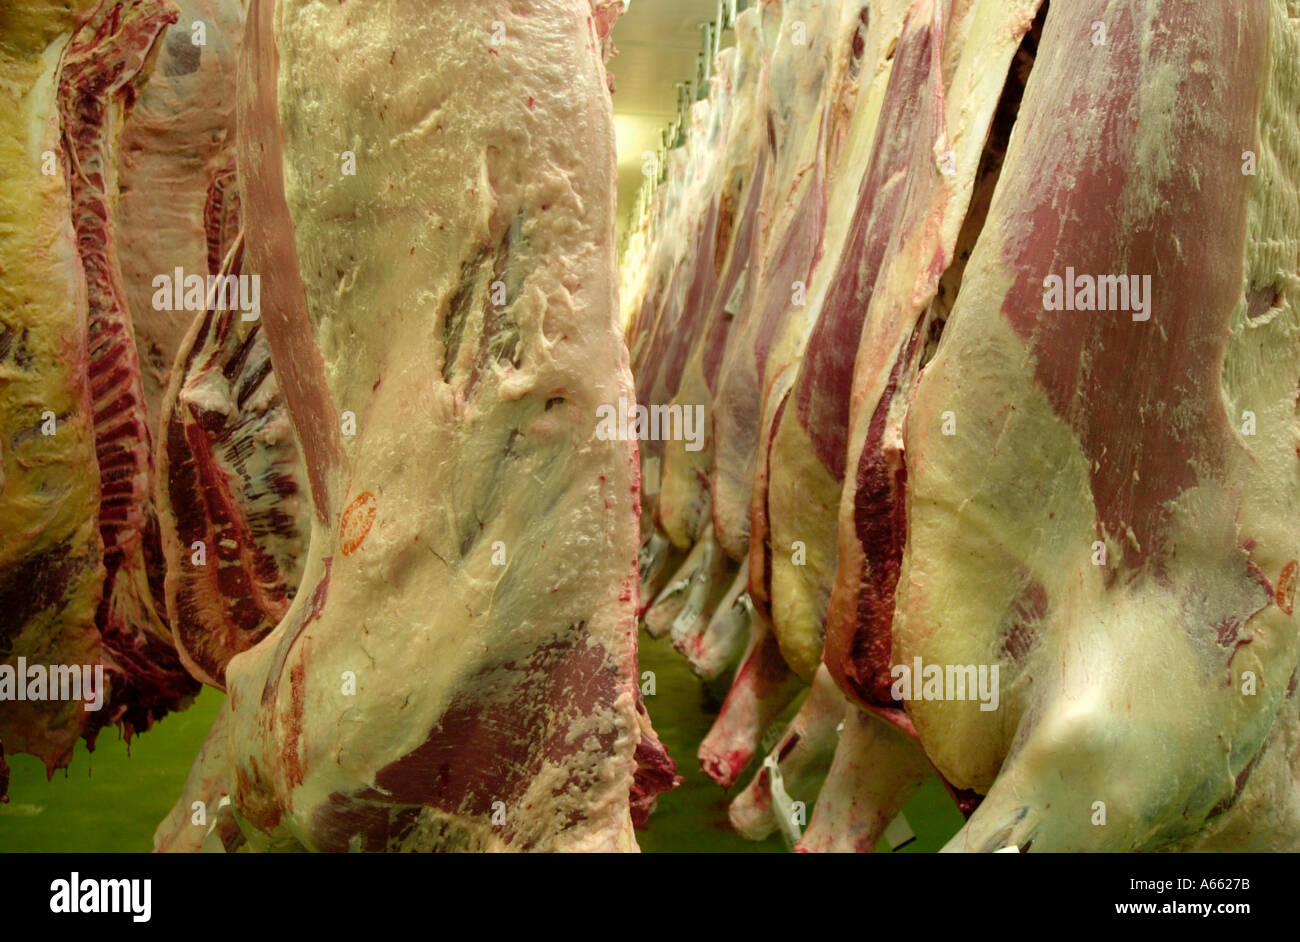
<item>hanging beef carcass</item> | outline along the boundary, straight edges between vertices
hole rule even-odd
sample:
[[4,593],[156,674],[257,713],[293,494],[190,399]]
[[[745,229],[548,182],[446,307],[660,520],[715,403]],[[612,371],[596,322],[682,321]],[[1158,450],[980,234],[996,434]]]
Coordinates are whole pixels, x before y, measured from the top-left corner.
[[714,108],[725,123],[723,134],[712,146],[719,147],[714,183],[717,188],[714,224],[703,228],[698,250],[711,291],[698,299],[699,329],[693,332],[691,347],[679,351],[681,376],[673,401],[682,409],[702,408],[703,425],[698,442],[689,442],[684,436],[664,442],[655,522],[676,547],[688,550],[699,538],[710,517],[707,478],[712,447],[710,438],[711,388],[734,310],[727,311],[727,302],[736,285],[757,225],[757,199],[762,191],[765,152],[760,146],[760,98],[762,58],[758,32],[760,8],[750,8],[737,16],[735,47],[719,55],[711,99],[721,99]]
[[803,341],[807,283],[822,256],[826,206],[826,99],[836,56],[847,51],[838,17],[840,4],[815,0],[792,0],[781,5],[779,29],[775,30],[769,68],[765,71],[767,148],[771,165],[761,210],[764,227],[749,263],[740,311],[730,329],[716,384],[713,407],[714,458],[710,484],[714,535],[728,556],[738,561],[748,556],[750,494],[766,379],[798,359]]
[[[242,0],[185,0],[180,20],[164,36],[157,69],[143,90],[122,142],[123,194],[118,211],[119,227],[132,244],[124,269],[157,444],[157,503],[166,567],[166,606],[179,655],[193,677],[222,689],[229,657],[253,646],[277,624],[296,592],[310,520],[301,463],[260,321],[260,282],[245,271],[238,233],[240,217],[234,165],[235,80],[244,15]],[[179,281],[188,300],[193,284],[206,311],[171,310],[157,284],[176,290]]]
[[[924,93],[931,42],[930,17],[907,0],[889,6],[861,6],[844,77],[849,116],[842,170],[831,178],[824,241],[829,260],[818,267],[808,288],[808,303],[815,321],[804,356],[772,379],[765,407],[772,420],[760,443],[750,503],[751,525],[749,547],[750,595],[772,625],[785,659],[804,680],[810,682],[820,660],[825,591],[794,601],[788,583],[831,579],[834,569],[833,529],[816,516],[832,491],[838,504],[838,481],[824,486],[814,467],[818,453],[833,454],[837,408],[847,413],[853,344],[860,330],[869,282],[858,270],[871,266],[865,236],[880,207],[897,208],[896,192],[907,184],[901,169],[927,99]],[[824,439],[820,448],[790,439],[801,410],[787,410],[791,387],[797,388],[801,402],[815,384],[826,415],[817,415],[813,426]],[[878,241],[883,246],[888,237],[890,218],[880,219]],[[862,61],[869,63],[863,83]],[[912,28],[904,35],[905,18]]]
[[[1026,38],[1008,79],[1008,66],[1035,18],[1038,3],[981,2],[954,8],[927,0],[896,5],[882,30],[869,32],[867,48],[895,50],[866,133],[874,135],[848,231],[837,268],[816,296],[821,314],[795,381],[787,385],[774,434],[755,488],[751,567],[767,564],[751,589],[756,599],[770,598],[772,622],[788,662],[803,675],[815,670],[822,653],[821,630],[835,572],[834,517],[826,512],[837,506],[850,413],[849,385],[854,375],[846,338],[863,337],[858,364],[878,358],[920,357],[960,281],[965,253],[980,229],[1032,55],[1034,36]],[[826,726],[800,714],[770,757],[785,776],[788,754],[804,775],[814,756],[834,760],[800,849],[873,849],[885,826],[924,777],[925,765],[906,716],[897,704],[875,704],[898,729],[877,728],[839,696],[845,734],[810,742],[802,729]],[[732,813],[756,837],[776,826],[768,788],[771,771],[764,767]],[[815,717],[835,714],[833,692],[816,689],[803,708]]]
[[[678,353],[691,361],[679,367],[686,384],[676,405],[684,415],[705,412],[697,442],[664,445],[662,513],[657,510],[655,523],[666,529],[650,532],[643,554],[652,604],[645,621],[652,636],[673,630],[678,648],[690,658],[694,668],[709,677],[726,666],[743,634],[734,628],[748,619],[728,619],[729,629],[708,631],[716,606],[738,582],[735,562],[742,557],[725,552],[714,536],[711,475],[715,456],[715,398],[733,321],[750,306],[750,271],[761,258],[766,202],[773,192],[768,182],[771,151],[764,129],[768,121],[768,69],[780,34],[781,4],[767,1],[741,12],[735,25],[738,46],[732,83],[744,82],[740,100],[731,102],[726,152],[718,156],[725,191],[715,197],[707,223],[715,237],[703,239],[701,252],[713,262],[701,267],[708,293],[699,293],[694,348],[685,345]],[[734,206],[737,188],[743,184],[746,192],[743,207]],[[658,483],[660,469],[654,466],[646,477]],[[664,221],[655,220],[659,231],[665,231]],[[738,225],[733,224],[733,215],[740,211]],[[705,637],[714,642],[706,650]],[[638,377],[643,372],[634,361]]]
[[[834,573],[833,530],[816,523],[820,479],[805,466],[817,456],[807,443],[791,443],[788,430],[794,418],[786,408],[792,385],[809,386],[811,374],[822,375],[823,396],[848,408],[844,389],[835,398],[835,377],[825,375],[846,358],[851,371],[851,345],[827,343],[828,322],[843,318],[852,337],[866,308],[860,299],[840,298],[858,288],[857,269],[865,262],[863,238],[875,199],[905,184],[903,175],[888,169],[890,149],[907,146],[915,127],[901,116],[925,100],[917,92],[929,71],[904,68],[896,79],[891,76],[910,46],[929,53],[931,24],[913,12],[908,40],[899,48],[913,0],[900,0],[892,4],[849,5],[856,19],[836,102],[844,132],[832,141],[842,148],[841,171],[831,177],[825,240],[830,261],[819,266],[808,289],[808,303],[816,320],[805,357],[773,378],[765,406],[771,424],[761,439],[752,494],[748,570],[750,575],[749,594],[763,624],[772,627],[753,650],[765,663],[794,665],[794,672],[783,687],[765,686],[786,699],[769,695],[757,721],[745,724],[747,748],[727,751],[712,747],[712,740],[726,729],[721,721],[700,753],[721,783],[731,784],[747,764],[764,728],[798,688],[797,675],[814,683],[809,695],[768,756],[784,776],[787,790],[798,798],[812,798],[806,791],[827,770],[848,705],[826,676],[812,677],[820,658],[822,617],[814,594],[806,605],[792,604],[786,582],[772,573],[793,572],[798,582],[830,582]],[[772,770],[764,766],[732,806],[732,820],[742,834],[759,840],[776,830],[778,809],[772,802]],[[745,697],[743,684],[731,696]]]
[[[297,591],[310,524],[310,510],[299,453],[260,319],[247,317],[237,308],[218,309],[214,306],[195,322],[182,343],[164,403],[157,464],[161,478],[157,496],[167,570],[166,594],[177,650],[191,675],[223,690],[225,666],[233,656],[254,646],[281,620]],[[243,240],[239,238],[220,271],[221,285],[236,285],[245,278]]]
[[[725,508],[736,499],[739,479],[747,477],[746,525],[758,494],[765,493],[766,462],[755,465],[753,453],[747,459],[749,470],[738,477],[721,469],[743,452],[767,453],[772,424],[780,417],[782,393],[793,379],[848,223],[877,102],[870,93],[860,96],[860,61],[869,40],[887,34],[889,21],[882,19],[871,33],[869,8],[858,0],[816,8],[828,36],[813,51],[797,43],[807,10],[796,4],[783,11],[786,57],[774,59],[773,72],[777,77],[769,125],[770,142],[793,136],[784,146],[785,171],[775,162],[778,219],[769,232],[770,245],[751,264],[750,278],[758,278],[745,316],[728,335],[729,392],[720,393],[715,409],[715,425],[732,428],[729,458],[718,452],[715,463],[715,526],[735,532],[737,525],[718,522],[735,514]],[[750,643],[717,722],[700,747],[700,760],[707,773],[726,786],[734,782],[755,752],[762,731],[801,689],[802,683],[786,663],[771,627],[764,572],[770,563],[764,532],[755,533],[745,526],[745,601],[751,625]],[[788,95],[813,94],[801,124],[803,137],[789,124],[797,114]],[[813,79],[801,73],[811,67],[803,56],[826,63]],[[741,417],[752,409],[757,428],[746,432],[741,426]],[[788,176],[789,194],[779,181]],[[747,400],[752,406],[734,408]]]
[[119,135],[155,55],[162,30],[178,18],[174,6],[161,0],[104,3],[69,44],[60,67],[59,102],[68,156],[74,227],[86,280],[89,309],[87,348],[100,492],[99,527],[104,547],[105,580],[96,620],[103,642],[102,656],[113,696],[98,723],[123,723],[128,731],[148,728],[156,718],[187,703],[197,688],[179,663],[167,624],[163,591],[164,566],[152,493],[154,474],[149,423],[138,356],[118,257],[122,248],[113,219]]
[[[823,346],[829,347],[839,317],[861,338],[847,396],[844,373],[826,353],[824,370],[810,372],[796,394],[806,421],[783,428],[792,443],[808,440],[817,454],[840,456],[827,464],[804,469],[813,480],[843,481],[837,584],[822,617],[827,623],[826,664],[858,702],[904,723],[902,708],[888,693],[893,680],[872,690],[853,673],[861,658],[860,645],[887,637],[892,617],[893,584],[904,539],[902,492],[904,482],[899,431],[918,370],[934,349],[975,239],[980,235],[1037,41],[1033,33],[1024,40],[1018,60],[1011,58],[1041,6],[1033,0],[1015,4],[975,4],[958,19],[942,13],[945,5],[923,0],[913,6],[915,31],[899,50],[924,77],[924,94],[904,93],[902,100],[927,99],[933,106],[912,118],[914,144],[894,157],[900,187],[879,219],[863,218],[860,247],[847,289],[821,325]],[[825,601],[830,586],[814,590],[796,576],[789,588],[794,612]],[[945,68],[960,87],[945,87],[930,50],[963,49]],[[851,322],[855,293],[867,308],[859,326]],[[852,463],[854,477],[845,480],[845,453],[872,456]],[[845,514],[854,522],[856,540],[845,541]],[[817,384],[840,379],[840,395]],[[862,585],[859,597],[843,591],[846,585]],[[885,629],[867,628],[873,618]],[[855,570],[857,582],[844,579]]]
[[[726,72],[719,70],[711,80],[712,95],[693,104],[687,144],[675,152],[675,181],[682,191],[675,210],[681,237],[673,247],[677,252],[670,289],[664,296],[639,376],[638,401],[648,406],[667,404],[676,394],[690,346],[702,328],[716,282],[711,250],[717,229],[720,163],[718,159],[729,112],[729,89]],[[662,462],[663,436],[651,437],[642,445],[643,461]]]
[[[160,37],[155,65],[124,126],[118,156],[120,193],[114,217],[118,237],[125,250],[120,253],[124,290],[133,325],[151,434],[159,440],[161,404],[181,342],[206,303],[206,278],[217,272],[239,226],[234,171],[234,103],[238,48],[244,15],[243,0],[176,0],[180,16]],[[176,288],[197,276],[204,285],[202,295]],[[202,301],[199,305],[174,304],[176,295]]]
[[[186,787],[202,794],[224,791],[250,845],[340,849],[635,849],[631,823],[655,790],[672,782],[671,767],[639,710],[635,680],[637,483],[635,443],[596,436],[598,410],[633,395],[614,307],[612,116],[591,8],[580,0],[545,0],[522,16],[507,3],[404,4],[380,18],[352,7],[255,0],[249,7],[240,93],[240,165],[246,268],[262,276],[263,328],[302,448],[315,514],[300,592],[274,632],[226,665],[228,706]],[[156,836],[158,846],[192,847],[189,818],[175,814]],[[342,172],[345,149],[356,157],[356,175]],[[368,77],[380,69],[390,78],[379,90]]]
[[[698,414],[700,428],[695,442],[681,437],[664,442],[661,481],[654,520],[664,534],[663,542],[695,554],[709,554],[709,560],[688,559],[677,574],[675,590],[666,595],[681,607],[671,608],[674,643],[701,676],[711,679],[732,664],[751,629],[746,566],[732,567],[713,536],[709,479],[714,453],[712,435],[713,393],[731,325],[743,302],[744,281],[761,227],[760,211],[769,159],[764,139],[767,52],[761,40],[763,7],[751,7],[737,16],[735,56],[728,79],[729,110],[725,152],[721,155],[720,186],[712,240],[701,248],[711,266],[712,296],[699,299],[706,309],[682,372],[674,406]],[[654,633],[654,617],[647,617],[647,627]]]
[[[87,301],[61,155],[60,126],[55,94],[59,62],[80,14],[94,6],[31,2],[7,7],[0,22],[12,38],[0,47],[0,145],[6,170],[0,178],[0,442],[0,652],[4,667],[15,671],[19,655],[39,664],[98,664],[101,643],[94,615],[103,583],[102,545],[97,526],[98,494],[90,387],[85,365]],[[89,717],[81,702],[29,702],[5,702],[0,713],[0,742],[7,753],[27,752],[42,758],[49,769],[66,765]]]
[[[996,194],[938,350],[910,397],[900,454],[906,469],[906,546],[898,578],[891,653],[863,644],[848,678],[853,690],[878,691],[893,663],[922,668],[906,707],[932,760],[953,783],[988,793],[952,849],[1129,850],[1168,848],[1295,849],[1300,835],[1296,682],[1300,637],[1292,611],[1298,540],[1297,382],[1300,378],[1300,218],[1297,107],[1300,37],[1293,3],[1264,0],[1229,5],[1147,0],[1123,3],[1053,3]],[[934,698],[965,667],[1000,673],[997,709],[977,699]],[[839,591],[861,599],[860,574],[842,555]],[[850,516],[854,496],[846,489],[841,546],[865,532]]]
[[[682,195],[672,224],[685,235],[676,245],[679,252],[638,379],[637,408],[646,410],[641,424],[647,435],[640,448],[645,502],[641,526],[646,537],[643,592],[655,592],[660,576],[668,574],[667,559],[655,557],[669,545],[659,534],[664,455],[670,446],[702,450],[709,425],[701,403],[685,401],[678,395],[688,356],[697,338],[706,333],[717,282],[714,248],[720,223],[721,151],[731,112],[729,62],[735,53],[729,50],[719,55],[709,96],[693,105],[691,129],[685,146],[674,154],[673,169],[681,173]],[[688,541],[674,541],[677,549],[690,551],[666,588],[658,592],[645,614],[645,625],[653,637],[670,634],[676,647],[691,657],[711,613],[730,583],[727,561],[707,534],[692,548]]]
[[177,15],[164,0],[126,0],[70,10],[29,2],[6,11],[6,64],[20,93],[9,140],[15,169],[5,203],[14,218],[3,329],[7,376],[3,414],[6,423],[2,579],[5,666],[0,684],[23,662],[102,674],[101,707],[88,713],[77,698],[20,701],[5,708],[0,733],[12,751],[31,751],[51,768],[66,764],[79,733],[92,743],[100,727],[119,722],[128,737],[189,700],[198,686],[184,673],[173,648],[162,605],[162,566],[151,500],[152,470],[147,413],[118,257],[120,244],[113,220],[119,135],[153,63],[158,35]]

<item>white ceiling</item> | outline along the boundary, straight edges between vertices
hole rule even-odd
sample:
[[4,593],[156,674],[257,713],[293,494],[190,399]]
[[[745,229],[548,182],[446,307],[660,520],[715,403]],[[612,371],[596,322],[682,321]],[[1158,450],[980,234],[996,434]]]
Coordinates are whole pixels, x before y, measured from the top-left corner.
[[[619,163],[619,229],[622,233],[642,179],[642,153],[658,149],[660,133],[676,116],[676,83],[694,78],[697,54],[702,44],[700,24],[717,19],[718,0],[631,0],[627,10],[612,29],[617,54],[608,64],[616,84],[614,103]],[[724,45],[730,43],[731,34],[724,35]]]

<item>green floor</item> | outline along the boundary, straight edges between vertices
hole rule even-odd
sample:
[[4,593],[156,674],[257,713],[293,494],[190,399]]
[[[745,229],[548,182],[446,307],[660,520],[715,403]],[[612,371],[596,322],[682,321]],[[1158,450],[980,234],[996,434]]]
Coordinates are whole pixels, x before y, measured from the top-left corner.
[[47,783],[43,764],[27,754],[7,757],[12,772],[9,804],[0,804],[0,852],[23,851],[150,852],[153,832],[179,797],[187,772],[221,705],[224,695],[207,687],[188,710],[167,717],[151,731],[132,740],[129,750],[114,729],[104,729],[92,754],[80,742],[70,768],[58,771]]
[[[191,763],[220,706],[222,694],[206,689],[189,711],[169,717],[127,747],[111,729],[103,732],[93,755],[80,745],[71,766],[47,782],[42,764],[26,755],[8,757],[12,772],[9,804],[0,805],[0,851],[150,851],[153,831],[176,801]],[[655,671],[656,695],[646,701],[661,738],[677,761],[684,782],[678,790],[661,797],[648,830],[637,835],[644,851],[782,852],[786,849],[778,836],[760,843],[748,842],[731,831],[726,820],[729,795],[699,772],[694,751],[710,726],[717,705],[666,642],[643,639],[640,669]],[[936,851],[962,822],[937,780],[930,780],[904,810],[917,839],[901,852]],[[752,777],[752,767],[742,778],[737,790]]]

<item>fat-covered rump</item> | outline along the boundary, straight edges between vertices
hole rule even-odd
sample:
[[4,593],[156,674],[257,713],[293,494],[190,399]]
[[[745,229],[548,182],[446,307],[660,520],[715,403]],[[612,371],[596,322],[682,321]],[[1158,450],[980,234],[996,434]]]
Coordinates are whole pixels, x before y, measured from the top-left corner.
[[[956,848],[1131,849],[1189,845],[1239,823],[1238,810],[1277,796],[1270,818],[1284,831],[1295,826],[1294,800],[1280,795],[1278,774],[1296,755],[1270,732],[1284,704],[1300,646],[1288,599],[1277,596],[1298,542],[1292,515],[1275,512],[1296,500],[1295,392],[1300,363],[1294,342],[1297,218],[1293,159],[1296,29],[1281,0],[1218,6],[1149,0],[1119,6],[1093,2],[1052,5],[997,193],[937,355],[921,377],[907,415],[908,531],[893,634],[896,661],[1001,664],[1001,708],[990,713],[959,702],[921,700],[908,705],[928,754],[953,782],[989,795],[955,842]],[[1149,321],[1125,311],[1054,311],[1044,285],[1070,267],[1083,274],[1151,276]],[[1269,417],[1259,435],[1242,434],[1243,412]],[[1244,173],[1247,150],[1260,158],[1259,174]],[[941,434],[944,411],[952,413],[957,434]],[[1097,802],[1105,804],[1106,827],[1096,826]],[[1260,830],[1248,842],[1263,847],[1270,841]]]

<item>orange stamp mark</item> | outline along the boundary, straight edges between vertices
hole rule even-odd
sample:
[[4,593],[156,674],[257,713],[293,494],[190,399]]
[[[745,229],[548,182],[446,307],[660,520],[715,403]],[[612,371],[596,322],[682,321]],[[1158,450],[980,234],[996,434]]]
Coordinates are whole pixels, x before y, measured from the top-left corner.
[[1279,607],[1288,615],[1292,614],[1297,578],[1297,570],[1300,569],[1300,563],[1293,559],[1285,565],[1281,573],[1275,592],[1275,599]]
[[372,526],[377,512],[376,499],[372,492],[366,491],[358,495],[347,507],[342,514],[340,528],[341,553],[345,556],[351,555],[360,548]]

